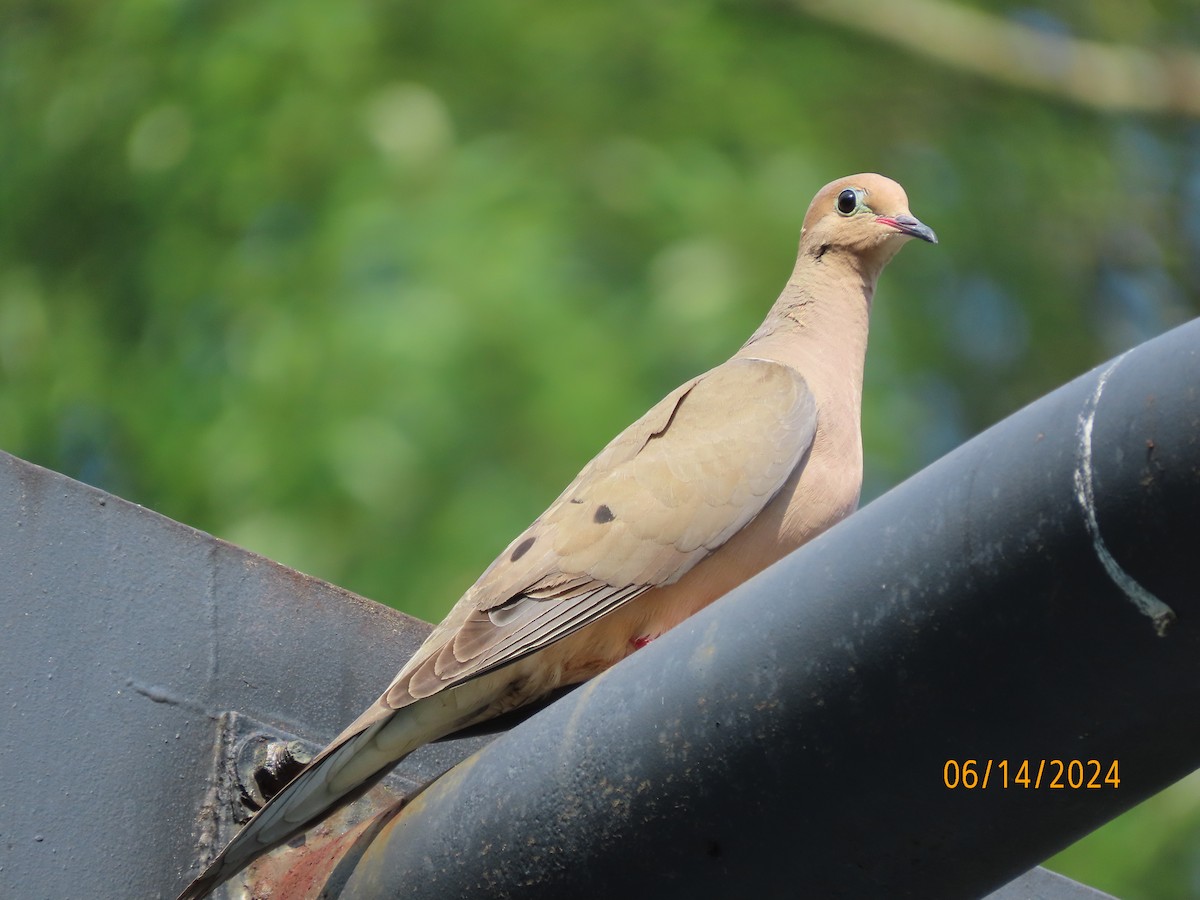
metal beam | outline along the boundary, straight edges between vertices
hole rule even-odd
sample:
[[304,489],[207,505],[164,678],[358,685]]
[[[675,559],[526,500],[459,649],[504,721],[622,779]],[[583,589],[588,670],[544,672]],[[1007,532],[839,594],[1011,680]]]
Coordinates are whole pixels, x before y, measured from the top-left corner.
[[[317,743],[331,738],[373,699],[430,629],[423,623],[60,475],[0,452],[0,832],[0,898],[139,897],[174,896],[196,870],[197,860],[230,836],[235,820],[249,814],[242,795],[245,752],[269,739],[299,735]],[[403,794],[482,745],[478,739],[429,747],[405,761],[392,785]]]

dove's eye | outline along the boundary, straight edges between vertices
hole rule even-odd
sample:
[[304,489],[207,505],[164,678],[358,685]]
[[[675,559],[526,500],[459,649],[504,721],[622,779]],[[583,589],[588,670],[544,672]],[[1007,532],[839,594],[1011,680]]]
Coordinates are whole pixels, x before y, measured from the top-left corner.
[[848,188],[842,191],[838,196],[836,204],[836,208],[839,213],[843,215],[850,215],[858,208],[859,202],[859,196],[857,191]]

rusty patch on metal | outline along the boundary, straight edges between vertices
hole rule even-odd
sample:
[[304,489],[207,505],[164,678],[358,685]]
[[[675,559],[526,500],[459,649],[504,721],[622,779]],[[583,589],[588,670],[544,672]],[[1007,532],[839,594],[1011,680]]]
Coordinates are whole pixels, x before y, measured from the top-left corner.
[[342,809],[320,824],[309,830],[296,844],[282,847],[266,855],[251,865],[243,877],[249,897],[286,898],[290,900],[318,900],[328,886],[331,876],[346,856],[359,846],[363,836],[373,832],[392,815],[403,798],[383,785],[373,789],[358,801]]

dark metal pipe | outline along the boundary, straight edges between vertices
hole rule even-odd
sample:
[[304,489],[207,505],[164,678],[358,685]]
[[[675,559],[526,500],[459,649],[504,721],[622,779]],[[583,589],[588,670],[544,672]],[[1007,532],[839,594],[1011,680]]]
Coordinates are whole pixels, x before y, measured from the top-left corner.
[[[430,786],[383,830],[366,851],[339,895],[343,898],[487,898],[970,897],[989,892],[1200,765],[1200,321],[1156,339],[1052,393],[971,441],[609,672],[529,719]],[[947,788],[946,775],[962,780],[967,759],[987,786]],[[1026,760],[1030,787],[1018,783]]]

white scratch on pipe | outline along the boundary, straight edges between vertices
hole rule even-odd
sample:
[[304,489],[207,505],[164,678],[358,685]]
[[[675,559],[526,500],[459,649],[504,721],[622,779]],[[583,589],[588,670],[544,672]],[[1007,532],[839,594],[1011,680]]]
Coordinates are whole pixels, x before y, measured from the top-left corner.
[[1139,611],[1150,618],[1158,635],[1164,636],[1175,615],[1172,609],[1134,579],[1116,560],[1108,549],[1100,533],[1095,504],[1092,459],[1092,433],[1098,405],[1107,380],[1122,360],[1125,354],[1118,357],[1100,374],[1094,391],[1085,403],[1078,420],[1077,435],[1079,449],[1074,478],[1076,496],[1084,513],[1086,525],[1096,554],[1113,582],[1130,600]]

